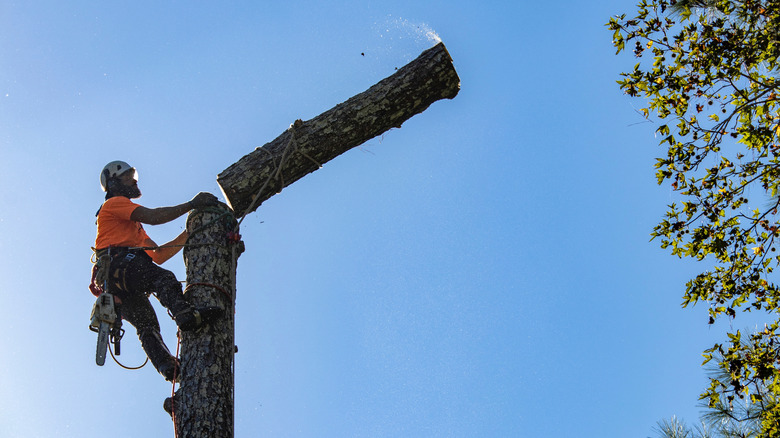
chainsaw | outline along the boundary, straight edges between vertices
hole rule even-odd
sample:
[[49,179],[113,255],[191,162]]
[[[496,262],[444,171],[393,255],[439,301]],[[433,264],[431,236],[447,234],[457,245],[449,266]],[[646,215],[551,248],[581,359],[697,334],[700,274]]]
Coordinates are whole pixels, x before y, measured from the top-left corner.
[[105,362],[106,352],[109,340],[114,344],[114,354],[120,355],[120,341],[125,332],[122,328],[121,307],[121,301],[112,294],[104,292],[97,299],[92,309],[90,326],[89,327],[91,331],[98,333],[96,353],[96,362],[98,366],[103,366]]

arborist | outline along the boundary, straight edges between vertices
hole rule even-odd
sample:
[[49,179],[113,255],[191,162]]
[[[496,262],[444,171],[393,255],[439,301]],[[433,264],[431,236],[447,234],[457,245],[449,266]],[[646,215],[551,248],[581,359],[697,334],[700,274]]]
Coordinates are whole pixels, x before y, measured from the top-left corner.
[[[187,241],[188,235],[186,229],[168,244],[158,246],[145,232],[142,224],[155,225],[168,223],[195,209],[216,205],[218,201],[214,195],[204,192],[199,193],[190,201],[170,207],[146,208],[131,201],[142,196],[138,185],[136,169],[122,161],[112,161],[102,169],[99,182],[106,193],[105,201],[97,212],[97,235],[95,245],[98,263],[93,273],[93,281],[90,289],[97,295],[101,292],[111,292],[121,303],[121,317],[135,327],[143,349],[155,368],[167,381],[173,381],[179,374],[179,361],[170,353],[161,336],[159,322],[148,296],[154,293],[161,304],[169,310],[179,329],[183,331],[194,330],[224,314],[224,310],[216,307],[194,308],[186,299],[182,291],[182,286],[173,273],[159,266],[180,251]],[[96,273],[101,271],[108,277],[105,283],[96,280]],[[109,291],[102,291],[104,283]]]

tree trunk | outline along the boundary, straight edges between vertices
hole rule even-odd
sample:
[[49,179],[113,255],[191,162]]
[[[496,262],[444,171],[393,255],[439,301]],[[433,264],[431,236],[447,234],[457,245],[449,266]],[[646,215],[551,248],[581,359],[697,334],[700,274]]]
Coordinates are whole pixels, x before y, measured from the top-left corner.
[[194,331],[182,332],[180,387],[174,399],[175,423],[177,438],[232,438],[234,430],[234,321],[236,261],[243,248],[242,242],[229,237],[237,235],[237,223],[232,211],[224,205],[191,212],[186,223],[190,236],[184,251],[187,276],[187,286],[185,296],[194,307],[220,306],[225,310],[224,317],[209,323]]
[[243,248],[242,242],[230,238],[232,232],[238,233],[236,217],[255,211],[261,203],[331,159],[404,122],[440,99],[455,97],[459,91],[460,82],[447,49],[440,43],[371,88],[307,122],[296,121],[290,129],[271,142],[245,156],[222,172],[217,179],[233,211],[225,206],[192,212],[186,224],[190,235],[184,254],[187,271],[187,298],[195,307],[218,306],[225,308],[227,316],[196,331],[183,333],[181,357],[181,385],[174,399],[174,410],[177,436],[181,438],[232,438],[234,423],[234,317],[236,260]]
[[309,121],[298,123],[272,141],[245,156],[218,175],[217,180],[229,204],[239,216],[252,212],[263,202],[286,187],[335,157],[394,127],[400,128],[403,122],[428,108],[433,102],[445,98],[453,99],[459,92],[460,82],[451,58],[443,43],[439,43],[393,74],[370,88]]

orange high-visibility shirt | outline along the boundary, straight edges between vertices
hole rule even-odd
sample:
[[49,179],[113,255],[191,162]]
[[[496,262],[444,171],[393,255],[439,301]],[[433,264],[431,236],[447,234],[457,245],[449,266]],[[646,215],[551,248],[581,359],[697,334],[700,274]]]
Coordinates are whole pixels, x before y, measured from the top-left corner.
[[140,222],[131,220],[130,217],[132,213],[139,205],[132,202],[129,198],[122,196],[115,196],[105,201],[100,210],[97,217],[97,235],[95,244],[95,248],[98,250],[106,248],[110,246],[115,247],[140,247],[145,246],[149,238]]

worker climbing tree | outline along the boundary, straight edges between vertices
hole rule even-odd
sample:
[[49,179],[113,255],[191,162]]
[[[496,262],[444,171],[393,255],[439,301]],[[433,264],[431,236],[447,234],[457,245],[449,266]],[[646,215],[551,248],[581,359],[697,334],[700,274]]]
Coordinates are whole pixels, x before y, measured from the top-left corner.
[[[393,74],[361,93],[308,121],[297,120],[277,138],[248,154],[219,174],[217,180],[226,198],[227,206],[206,194],[200,194],[191,201],[178,206],[152,210],[139,206],[129,206],[137,190],[134,169],[121,161],[116,170],[109,168],[105,175],[126,187],[118,208],[127,222],[136,224],[137,239],[122,246],[143,248],[124,252],[166,260],[183,246],[187,275],[187,286],[184,294],[173,286],[173,274],[161,274],[153,283],[161,303],[172,311],[182,333],[180,363],[172,359],[166,348],[162,359],[149,358],[159,361],[165,376],[165,362],[171,364],[182,386],[165,402],[164,407],[173,416],[175,436],[191,438],[228,438],[233,436],[234,345],[235,281],[237,260],[244,247],[239,234],[240,222],[273,195],[337,156],[393,128],[398,128],[411,117],[424,111],[436,100],[454,98],[459,92],[460,82],[447,49],[439,43]],[[157,247],[144,233],[140,223],[155,224],[172,220],[191,210],[186,231],[168,244]],[[111,253],[111,269],[124,269],[123,259]],[[102,250],[113,244],[99,243],[96,247]],[[155,289],[150,286],[141,290],[141,295]],[[153,331],[159,338],[159,326]]]
[[180,251],[189,236],[186,230],[167,244],[159,246],[146,235],[143,224],[155,225],[170,222],[192,210],[218,204],[216,197],[208,193],[199,193],[191,201],[174,206],[151,209],[136,204],[131,200],[142,196],[137,184],[137,171],[124,161],[113,161],[105,166],[100,174],[101,185],[106,194],[106,200],[97,213],[96,262],[91,289],[99,297],[95,310],[107,303],[121,310],[116,317],[126,320],[136,328],[142,347],[155,368],[167,381],[174,381],[179,373],[179,361],[170,353],[161,336],[159,322],[149,299],[149,294],[155,294],[162,305],[170,311],[180,330],[185,331],[196,330],[208,321],[224,315],[224,309],[215,306],[195,308],[184,297],[181,286],[173,273],[158,266]]

